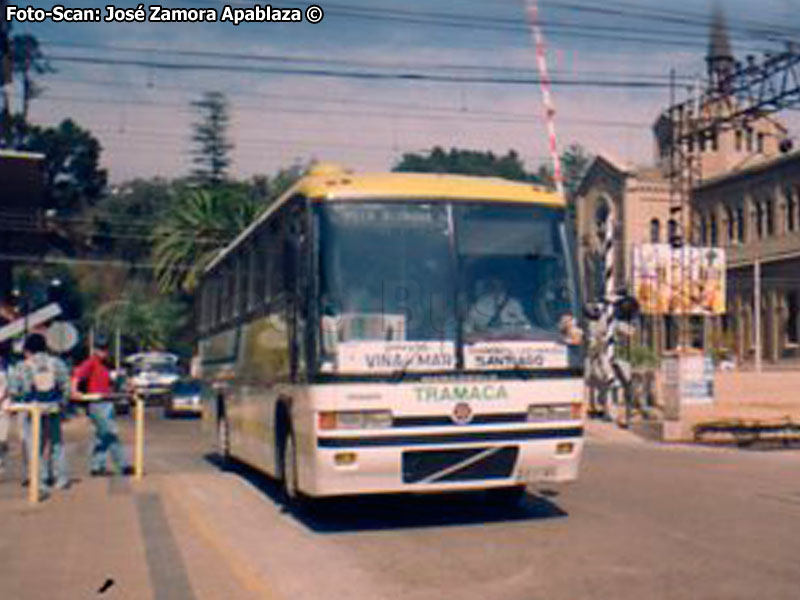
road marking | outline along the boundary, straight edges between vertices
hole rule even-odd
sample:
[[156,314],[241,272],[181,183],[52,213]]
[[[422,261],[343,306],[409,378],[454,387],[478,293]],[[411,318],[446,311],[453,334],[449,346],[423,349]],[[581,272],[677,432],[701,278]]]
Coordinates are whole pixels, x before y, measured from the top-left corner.
[[213,529],[208,524],[208,515],[201,514],[191,501],[186,497],[187,491],[184,487],[180,492],[173,489],[173,485],[169,484],[164,487],[173,503],[180,507],[181,514],[187,517],[193,527],[204,540],[213,548],[226,564],[233,575],[240,583],[243,588],[266,600],[277,600],[275,592],[265,584],[261,576],[250,567],[233,545],[223,542]]
[[160,497],[155,492],[136,495],[136,502],[145,550],[145,555],[155,600],[191,600],[195,598],[182,558],[170,528]]

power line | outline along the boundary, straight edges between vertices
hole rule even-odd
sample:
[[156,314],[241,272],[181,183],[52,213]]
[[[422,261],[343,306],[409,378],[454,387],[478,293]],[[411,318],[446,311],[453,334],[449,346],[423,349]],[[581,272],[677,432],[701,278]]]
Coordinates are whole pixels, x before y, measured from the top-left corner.
[[[465,114],[490,115],[542,120],[539,116],[505,111],[475,109],[470,107],[436,104],[424,104],[417,102],[410,102],[363,100],[357,96],[344,96],[289,94],[259,92],[247,89],[241,89],[229,93],[232,98],[239,96],[270,100],[274,99],[291,101],[295,106],[299,102],[308,102],[316,104],[327,104],[344,105],[349,107],[360,106],[422,110],[426,111]],[[75,77],[63,78],[56,75],[49,80],[63,81],[70,84],[85,85],[89,87],[107,87],[115,89],[122,87],[142,90],[141,84],[132,82],[111,82],[103,80],[74,78]],[[159,83],[147,85],[147,89],[153,89],[197,93],[207,90],[207,86],[187,87]],[[610,121],[581,118],[572,121],[587,124],[612,124],[624,127],[638,127],[639,123],[620,121]],[[139,100],[122,100],[122,104],[139,103]],[[688,84],[687,89],[694,89],[695,80],[691,78],[691,88]],[[39,99],[53,98],[54,96],[46,94]],[[142,100],[141,104],[150,104],[150,100]],[[117,103],[116,99],[108,99],[107,102]],[[236,108],[242,105],[237,104]]]
[[[102,44],[79,42],[49,41],[43,40],[41,45],[62,48],[75,48],[97,50],[108,52],[156,54],[160,56],[169,55],[183,57],[198,57],[240,61],[245,60],[272,63],[310,65],[329,65],[350,68],[363,68],[423,70],[484,71],[515,73],[528,73],[532,71],[529,65],[517,67],[513,66],[493,64],[437,63],[402,63],[387,61],[371,61],[344,59],[304,55],[270,54],[189,50],[177,48],[133,45]],[[664,73],[647,73],[627,72],[623,75],[632,78],[657,79],[669,80],[670,76]],[[590,71],[594,75],[601,74],[619,76],[619,72],[605,72],[594,69]],[[679,77],[679,80],[692,83],[693,77]]]
[[53,264],[76,265],[74,264],[105,267],[112,266],[118,266],[128,268],[136,268],[154,270],[157,268],[166,270],[185,271],[194,267],[194,265],[184,264],[180,264],[169,266],[161,266],[154,263],[131,262],[117,259],[95,259],[63,257],[33,256],[22,254],[4,253],[0,253],[0,259],[11,262],[18,263]]
[[[173,71],[190,71],[231,72],[290,75],[367,80],[392,80],[412,82],[467,83],[509,85],[539,85],[539,78],[505,77],[490,77],[439,75],[419,73],[385,73],[374,71],[339,71],[328,69],[302,69],[287,67],[271,67],[244,65],[230,65],[207,63],[180,63],[149,60],[110,58],[83,56],[52,55],[48,57],[50,61],[84,64],[139,67]],[[655,81],[571,79],[561,77],[551,81],[552,85],[584,87],[646,89],[669,89],[669,82]]]
[[[418,112],[401,113],[373,112],[360,112],[356,115],[350,110],[339,110],[304,108],[289,108],[272,105],[268,107],[269,113],[302,114],[315,114],[339,116],[357,116],[358,119],[367,118],[382,118],[441,121],[442,119],[463,121],[467,120],[512,123],[535,123],[542,122],[542,118],[536,115],[467,109],[423,109],[437,114]],[[71,102],[85,104],[151,106],[176,107],[186,112],[195,113],[187,104],[175,102],[162,102],[147,100],[118,100],[62,95],[46,95],[38,99],[42,101]],[[650,123],[613,120],[570,118],[561,119],[566,123],[592,126],[639,129],[651,127]],[[264,112],[265,106],[244,106],[238,103],[235,108],[239,112]],[[284,96],[288,101],[290,96]]]
[[[501,17],[462,13],[422,11],[398,8],[372,7],[336,2],[326,2],[326,17],[337,19],[343,18],[407,23],[417,25],[497,31],[526,31],[521,17]],[[668,33],[679,36],[680,40],[673,38],[658,38],[652,36],[663,33],[663,28],[649,31],[647,37],[630,36],[631,28],[617,25],[606,28],[611,36],[594,33],[605,29],[596,19],[590,24],[560,22],[551,19],[542,22],[551,37],[580,37],[586,39],[603,39],[616,42],[659,43],[666,45],[685,45],[694,41],[695,36],[688,40],[684,39],[691,34],[673,31]],[[572,3],[566,5],[559,3],[551,8],[569,8],[572,12],[587,13],[615,19],[624,18],[633,20],[656,21],[660,24],[667,22],[684,26],[705,27],[710,22],[708,16],[690,17],[685,13],[661,10],[649,12],[638,7],[629,5],[623,9],[606,6],[590,6]],[[766,26],[743,25],[738,27],[745,33],[762,35]],[[577,28],[585,32],[573,35],[558,30],[565,27]],[[218,5],[223,3],[215,0],[196,0],[200,2]],[[233,0],[233,4],[250,5],[246,0]],[[637,33],[641,30],[641,26],[634,28]]]

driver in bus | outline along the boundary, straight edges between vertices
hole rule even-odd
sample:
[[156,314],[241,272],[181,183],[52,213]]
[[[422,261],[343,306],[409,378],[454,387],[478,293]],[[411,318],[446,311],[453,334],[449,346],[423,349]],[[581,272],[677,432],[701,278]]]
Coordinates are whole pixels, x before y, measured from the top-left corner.
[[501,279],[494,277],[478,280],[476,284],[476,300],[469,309],[464,325],[466,335],[486,332],[511,331],[529,330],[532,326],[519,301],[509,295],[506,285]]

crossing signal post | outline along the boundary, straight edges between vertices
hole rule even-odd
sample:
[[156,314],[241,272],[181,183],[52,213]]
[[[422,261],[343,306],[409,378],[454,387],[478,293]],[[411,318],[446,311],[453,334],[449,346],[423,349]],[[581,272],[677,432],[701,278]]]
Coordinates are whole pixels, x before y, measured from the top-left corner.
[[[613,202],[607,201],[605,217],[597,231],[603,260],[603,291],[601,300],[597,303],[586,306],[585,315],[591,323],[593,348],[590,353],[589,366],[589,381],[592,388],[592,399],[598,392],[601,400],[593,402],[592,411],[626,426],[630,423],[632,402],[631,367],[628,357],[623,358],[617,351],[616,345],[619,334],[626,335],[626,346],[629,356],[633,321],[637,318],[640,312],[639,302],[625,290],[615,288],[615,255],[614,234],[616,223]],[[622,390],[624,411],[620,415],[618,393]]]

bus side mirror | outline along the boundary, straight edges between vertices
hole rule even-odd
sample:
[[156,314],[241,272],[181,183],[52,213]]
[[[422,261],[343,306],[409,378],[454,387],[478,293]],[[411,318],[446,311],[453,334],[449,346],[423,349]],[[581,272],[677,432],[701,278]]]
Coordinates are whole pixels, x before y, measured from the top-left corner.
[[578,346],[582,344],[584,337],[584,332],[573,315],[569,314],[564,314],[559,321],[559,331],[562,337],[562,341],[566,344],[572,346]]

